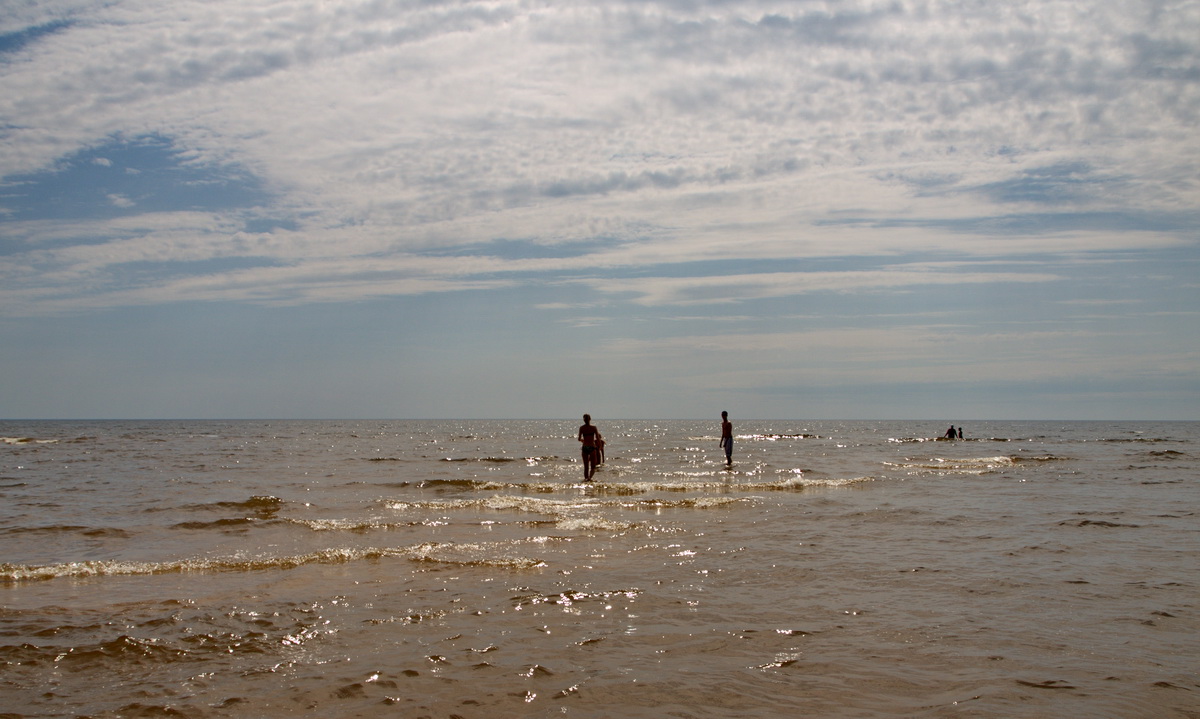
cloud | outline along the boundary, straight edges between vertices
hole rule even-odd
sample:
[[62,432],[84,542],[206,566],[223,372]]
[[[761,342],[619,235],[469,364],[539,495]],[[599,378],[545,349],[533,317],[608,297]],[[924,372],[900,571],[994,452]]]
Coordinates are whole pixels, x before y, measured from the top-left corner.
[[[1086,252],[1179,245],[1195,222],[1194,177],[1200,146],[1194,142],[1200,104],[1194,11],[1110,3],[1084,8],[1065,3],[977,3],[950,8],[924,3],[591,3],[579,5],[474,2],[322,4],[294,0],[265,7],[227,2],[169,4],[63,2],[22,8],[5,21],[0,86],[0,150],[7,257],[45,271],[23,285],[55,294],[57,277],[110,273],[101,288],[139,280],[119,269],[124,262],[193,262],[205,282],[203,261],[253,257],[263,299],[279,277],[279,300],[341,296],[376,297],[393,285],[350,270],[339,292],[301,292],[281,268],[311,264],[313,278],[331,255],[364,267],[406,264],[416,285],[440,292],[447,277],[467,278],[465,289],[516,275],[595,273],[594,287],[620,267],[673,276],[702,261],[895,256],[944,251],[1014,257],[1048,250]],[[786,290],[771,276],[718,284],[701,270],[652,290],[641,277],[608,284],[645,303],[769,297]],[[576,245],[587,248],[573,257],[518,258],[513,237],[541,247]],[[417,257],[467,247],[454,273]],[[161,276],[150,274],[128,292],[170,297]],[[868,287],[866,283],[807,275],[806,286]],[[899,268],[876,278],[888,283],[908,275]],[[116,215],[141,218],[116,232]],[[245,301],[233,282],[227,299]]]
[[876,271],[818,272],[767,272],[750,274],[676,278],[658,277],[599,281],[589,280],[599,292],[635,295],[637,303],[647,305],[694,305],[751,301],[757,299],[795,296],[816,292],[893,291],[909,287],[951,284],[1014,283],[1051,282],[1062,278],[1050,273],[1028,272],[946,272],[928,268],[907,268],[900,266]]

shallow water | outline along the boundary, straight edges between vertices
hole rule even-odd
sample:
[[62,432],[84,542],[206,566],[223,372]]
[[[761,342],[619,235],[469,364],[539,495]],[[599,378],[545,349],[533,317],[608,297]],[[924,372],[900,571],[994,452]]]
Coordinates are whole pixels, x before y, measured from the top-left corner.
[[814,716],[836,717],[1200,717],[1197,531],[1200,423],[974,422],[963,441],[935,441],[943,428],[923,422],[735,422],[735,464],[725,467],[717,422],[598,420],[609,446],[595,483],[583,484],[573,421],[0,422],[0,711],[12,716],[371,717],[735,717]]

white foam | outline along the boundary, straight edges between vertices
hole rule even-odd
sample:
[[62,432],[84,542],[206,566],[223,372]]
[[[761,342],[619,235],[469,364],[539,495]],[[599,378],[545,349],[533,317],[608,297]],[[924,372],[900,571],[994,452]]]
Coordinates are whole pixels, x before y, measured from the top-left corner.
[[577,531],[600,530],[605,531],[622,532],[636,526],[632,523],[606,519],[599,517],[593,516],[589,517],[583,517],[565,518],[558,521],[556,525],[559,529]]

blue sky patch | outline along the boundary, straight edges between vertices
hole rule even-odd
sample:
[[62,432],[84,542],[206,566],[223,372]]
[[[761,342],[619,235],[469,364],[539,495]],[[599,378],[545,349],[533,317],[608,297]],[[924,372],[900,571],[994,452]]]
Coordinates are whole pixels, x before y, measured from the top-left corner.
[[238,167],[203,165],[188,161],[166,137],[146,136],[129,140],[115,139],[97,147],[86,149],[64,159],[52,170],[5,178],[0,197],[0,210],[13,220],[82,219],[108,219],[151,212],[214,211],[258,206],[271,199],[259,180]]
[[70,23],[63,21],[40,25],[16,32],[0,34],[0,57],[17,52],[34,42],[44,37],[69,27]]

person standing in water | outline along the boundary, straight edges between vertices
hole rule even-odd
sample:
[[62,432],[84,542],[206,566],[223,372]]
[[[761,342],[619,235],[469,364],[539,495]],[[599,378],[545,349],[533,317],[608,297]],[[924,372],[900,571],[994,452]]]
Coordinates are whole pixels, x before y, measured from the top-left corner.
[[584,467],[584,481],[591,481],[599,460],[599,451],[598,444],[602,439],[600,432],[591,422],[590,414],[583,414],[584,424],[580,426],[577,437],[582,444],[582,459]]
[[732,464],[733,437],[732,434],[732,424],[728,419],[728,411],[721,411],[721,417],[722,417],[720,446],[724,448],[727,464]]

